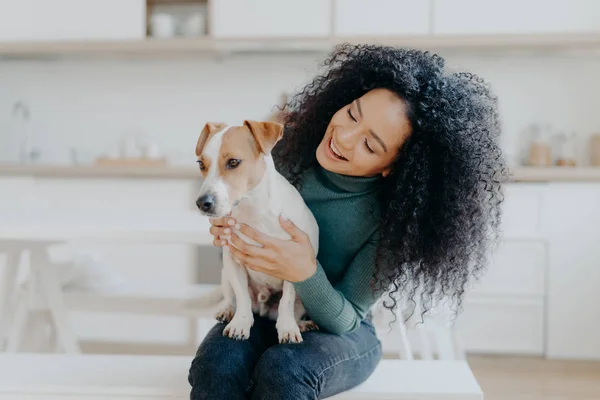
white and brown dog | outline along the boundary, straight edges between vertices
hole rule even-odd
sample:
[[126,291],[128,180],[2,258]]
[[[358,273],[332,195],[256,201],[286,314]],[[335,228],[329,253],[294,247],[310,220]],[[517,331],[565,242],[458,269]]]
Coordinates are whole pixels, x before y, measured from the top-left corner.
[[[280,226],[279,215],[283,213],[302,230],[307,233],[316,255],[318,251],[318,225],[313,215],[294,186],[289,183],[275,168],[270,152],[283,135],[283,125],[272,122],[244,121],[242,126],[231,126],[220,123],[207,123],[199,136],[196,151],[203,180],[196,204],[203,214],[214,219],[230,214],[239,223],[244,223],[270,236],[282,239],[290,239],[289,234]],[[301,331],[317,328],[311,321],[302,321],[305,311],[292,283],[247,268],[234,259],[228,249],[224,247],[220,301],[217,307],[217,319],[228,323],[222,334],[235,339],[247,339],[254,321],[253,312],[275,320],[280,343],[302,341]],[[234,228],[230,227],[243,240],[252,244],[258,244]]]

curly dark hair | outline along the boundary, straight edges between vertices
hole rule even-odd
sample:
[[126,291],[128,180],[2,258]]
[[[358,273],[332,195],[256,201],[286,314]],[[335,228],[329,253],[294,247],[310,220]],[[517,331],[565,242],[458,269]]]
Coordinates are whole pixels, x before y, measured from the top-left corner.
[[387,177],[380,197],[381,219],[373,289],[390,295],[383,305],[392,310],[398,306],[398,297],[406,298],[415,306],[417,298],[424,313],[438,300],[450,299],[456,312],[460,310],[464,293],[472,277],[477,279],[487,263],[490,251],[497,242],[501,217],[502,185],[508,175],[498,140],[501,130],[496,98],[485,81],[471,73],[446,71],[444,58],[424,51],[383,46],[342,44],[337,46],[322,66],[326,69],[286,104],[284,124],[286,133],[272,152],[279,171],[300,190],[304,171],[316,163],[315,152],[334,113],[372,89],[383,88],[393,91],[406,102],[412,131],[393,164],[392,174]]

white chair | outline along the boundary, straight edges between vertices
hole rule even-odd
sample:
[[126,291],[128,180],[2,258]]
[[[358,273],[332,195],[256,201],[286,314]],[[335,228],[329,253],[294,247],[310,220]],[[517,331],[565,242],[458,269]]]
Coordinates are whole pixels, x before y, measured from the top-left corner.
[[456,339],[448,310],[442,307],[434,307],[422,316],[422,307],[417,303],[412,309],[404,302],[399,302],[397,309],[393,313],[383,306],[384,297],[373,308],[373,320],[378,336],[382,342],[383,349],[386,356],[406,360],[464,360],[466,356],[464,351]]
[[[59,266],[51,261],[48,252],[48,247],[54,243],[41,242],[34,244],[30,242],[25,243],[21,246],[15,241],[8,253],[8,262],[5,268],[5,293],[3,297],[2,324],[1,337],[4,341],[3,350],[10,353],[18,352],[22,347],[33,351],[42,350],[50,343],[56,342],[67,352],[78,353],[80,349],[74,333],[68,319],[60,284],[56,271]],[[27,269],[28,279],[22,284],[18,278],[21,269]],[[46,337],[45,332],[51,337]],[[44,341],[50,341],[44,345]]]
[[[161,286],[143,287],[125,284],[101,289],[88,290],[77,288],[59,288],[55,269],[60,266],[52,263],[44,250],[35,260],[36,264],[30,267],[45,273],[44,287],[37,286],[35,281],[14,293],[14,287],[6,283],[16,279],[17,253],[10,254],[13,267],[7,270],[10,279],[4,281],[7,289],[3,305],[3,332],[10,326],[10,333],[6,352],[27,351],[60,351],[80,353],[80,345],[67,318],[67,311],[101,312],[177,316],[187,318],[189,323],[189,340],[192,347],[196,346],[206,332],[197,332],[197,326],[210,325],[214,322],[212,310],[194,308],[186,306],[188,300],[214,289],[214,285]],[[401,303],[395,315],[383,307],[383,299],[372,308],[375,326],[386,356],[406,360],[420,359],[427,360],[461,360],[465,358],[464,353],[457,344],[451,327],[447,322],[442,309],[435,309],[426,314],[421,322],[421,308],[417,305],[414,310],[412,319],[405,320],[404,311],[409,307]],[[22,264],[29,264],[28,252],[21,252]],[[40,335],[43,326],[50,328],[44,337]],[[37,338],[24,333],[37,332]],[[41,299],[38,292],[41,288],[45,296]],[[31,329],[33,323],[38,325],[37,329]],[[198,323],[199,319],[207,324]]]
[[0,293],[0,350],[4,350],[8,340],[9,331],[13,318],[13,313],[16,303],[16,290],[19,270],[23,262],[24,254],[19,247],[15,245],[10,248],[0,247],[0,254],[3,254],[4,262],[0,267],[2,272],[2,290]]

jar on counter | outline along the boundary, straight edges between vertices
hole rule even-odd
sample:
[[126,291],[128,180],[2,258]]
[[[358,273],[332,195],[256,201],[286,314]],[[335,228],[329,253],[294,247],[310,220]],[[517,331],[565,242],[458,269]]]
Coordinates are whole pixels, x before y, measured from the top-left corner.
[[570,133],[561,133],[556,136],[556,165],[563,167],[573,167],[577,165],[577,135],[574,131]]
[[545,167],[552,165],[552,154],[550,140],[550,128],[547,126],[541,126],[536,124],[531,127],[529,134],[529,148],[527,164],[531,166]]
[[590,161],[592,166],[600,167],[600,133],[599,133],[592,135],[590,138]]

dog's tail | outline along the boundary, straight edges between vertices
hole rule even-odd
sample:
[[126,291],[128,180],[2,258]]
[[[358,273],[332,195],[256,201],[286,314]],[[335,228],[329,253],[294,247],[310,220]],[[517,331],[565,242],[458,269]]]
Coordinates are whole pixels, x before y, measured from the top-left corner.
[[185,306],[191,308],[197,308],[201,309],[206,308],[211,308],[217,305],[224,298],[222,289],[220,285],[210,291],[204,294],[189,299],[185,301]]

